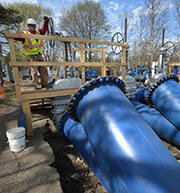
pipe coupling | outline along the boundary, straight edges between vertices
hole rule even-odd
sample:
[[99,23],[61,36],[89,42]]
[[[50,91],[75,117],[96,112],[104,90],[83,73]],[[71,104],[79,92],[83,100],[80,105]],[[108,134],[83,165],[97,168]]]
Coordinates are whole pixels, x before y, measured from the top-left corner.
[[145,97],[146,102],[147,104],[151,104],[151,97],[155,89],[157,88],[163,83],[171,79],[173,79],[178,82],[179,82],[178,76],[177,76],[173,74],[166,76],[156,82],[150,87],[149,88]]
[[104,77],[101,77],[93,80],[89,82],[76,92],[69,103],[68,108],[68,112],[70,117],[74,120],[79,122],[79,120],[76,113],[76,108],[83,97],[88,94],[88,92],[93,90],[95,88],[99,87],[103,85],[115,85],[119,88],[120,88],[125,95],[126,91],[125,85],[123,81],[117,77],[107,76]]

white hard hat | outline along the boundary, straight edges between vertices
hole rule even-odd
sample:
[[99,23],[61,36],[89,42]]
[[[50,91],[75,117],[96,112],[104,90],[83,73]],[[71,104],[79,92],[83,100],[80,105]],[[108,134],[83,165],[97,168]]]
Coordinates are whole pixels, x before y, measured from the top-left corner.
[[30,18],[27,20],[27,24],[32,24],[37,25],[36,21],[34,19]]

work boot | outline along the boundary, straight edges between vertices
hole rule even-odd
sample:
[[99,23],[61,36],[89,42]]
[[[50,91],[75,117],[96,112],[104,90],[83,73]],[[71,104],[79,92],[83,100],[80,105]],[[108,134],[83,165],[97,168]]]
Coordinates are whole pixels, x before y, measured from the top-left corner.
[[53,83],[52,85],[52,83],[49,83],[45,85],[42,85],[42,88],[48,88],[46,89],[52,88]]
[[33,84],[36,90],[37,90],[41,89],[41,85],[37,82],[33,82]]

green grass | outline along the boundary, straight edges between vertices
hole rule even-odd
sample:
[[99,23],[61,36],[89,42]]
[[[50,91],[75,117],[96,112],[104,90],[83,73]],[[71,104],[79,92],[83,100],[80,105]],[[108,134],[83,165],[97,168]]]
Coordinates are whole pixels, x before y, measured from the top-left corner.
[[4,90],[5,90],[6,97],[4,99],[0,99],[0,108],[3,107],[3,106],[8,104],[11,103],[12,100],[16,98],[16,92],[14,87],[12,88],[7,88],[9,89],[5,88]]

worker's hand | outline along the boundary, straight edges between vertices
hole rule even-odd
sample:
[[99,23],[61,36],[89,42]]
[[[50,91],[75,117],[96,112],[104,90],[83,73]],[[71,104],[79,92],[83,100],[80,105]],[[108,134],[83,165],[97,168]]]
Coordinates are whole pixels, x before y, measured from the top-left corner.
[[44,18],[44,21],[49,21],[49,18],[46,16],[44,16],[43,20]]

